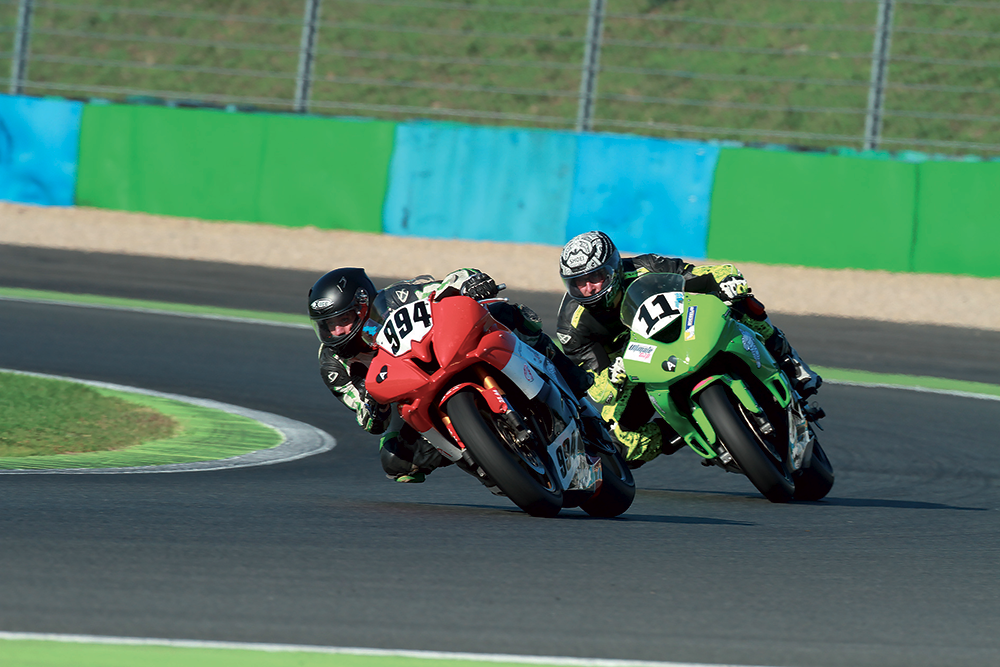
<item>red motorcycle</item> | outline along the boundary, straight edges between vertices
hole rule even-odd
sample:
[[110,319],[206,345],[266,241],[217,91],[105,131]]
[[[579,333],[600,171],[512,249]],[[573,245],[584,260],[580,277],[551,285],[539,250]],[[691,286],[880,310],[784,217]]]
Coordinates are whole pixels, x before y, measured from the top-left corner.
[[553,517],[564,507],[579,507],[592,516],[615,517],[630,508],[636,488],[630,471],[598,420],[581,421],[581,414],[597,415],[592,405],[576,399],[550,360],[530,347],[492,317],[487,306],[496,299],[479,302],[467,296],[415,300],[387,313],[382,294],[375,301],[366,331],[378,348],[365,379],[368,393],[382,404],[394,404],[400,415],[444,456],[531,515]]

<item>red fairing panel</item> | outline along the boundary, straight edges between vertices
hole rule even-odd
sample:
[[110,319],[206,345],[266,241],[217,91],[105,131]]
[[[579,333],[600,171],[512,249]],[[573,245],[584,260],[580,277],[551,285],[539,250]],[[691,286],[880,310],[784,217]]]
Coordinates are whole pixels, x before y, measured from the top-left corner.
[[[473,364],[484,362],[500,370],[509,363],[517,344],[515,336],[498,324],[480,304],[468,297],[451,297],[432,304],[433,328],[428,336],[413,344],[410,350],[397,357],[380,348],[366,375],[366,389],[373,398],[383,404],[398,403],[401,417],[422,433],[434,427],[429,412],[436,398],[448,390],[455,375]],[[415,361],[430,362],[433,356],[440,368],[429,375]]]

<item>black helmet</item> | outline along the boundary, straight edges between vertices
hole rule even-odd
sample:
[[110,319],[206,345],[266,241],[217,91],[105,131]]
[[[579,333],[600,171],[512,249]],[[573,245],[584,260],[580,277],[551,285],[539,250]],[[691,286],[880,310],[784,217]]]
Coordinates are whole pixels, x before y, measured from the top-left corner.
[[[560,259],[560,275],[571,297],[582,304],[589,306],[612,307],[621,290],[621,260],[619,252],[607,234],[599,231],[591,231],[574,237],[563,248]],[[591,275],[595,281],[603,281],[601,288],[593,294],[585,296],[578,285],[578,279]]]
[[[350,343],[358,338],[368,318],[371,305],[377,293],[376,288],[363,269],[357,268],[341,268],[330,272],[321,277],[309,291],[308,312],[318,338],[339,353],[344,353]],[[348,318],[344,325],[350,324],[350,330],[337,336],[333,334],[330,327],[332,320],[353,312],[354,319]]]

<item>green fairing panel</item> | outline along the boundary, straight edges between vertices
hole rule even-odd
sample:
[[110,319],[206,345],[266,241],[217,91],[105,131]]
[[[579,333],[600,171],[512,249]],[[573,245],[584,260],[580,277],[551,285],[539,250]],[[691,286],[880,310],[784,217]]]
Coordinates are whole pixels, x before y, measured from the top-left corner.
[[705,458],[713,458],[717,455],[711,445],[716,441],[716,435],[707,418],[693,399],[696,394],[714,382],[724,382],[749,411],[757,412],[761,409],[744,382],[738,378],[722,375],[707,376],[695,386],[685,410],[679,409],[668,389],[680,380],[700,372],[705,363],[723,351],[740,357],[754,375],[775,397],[782,407],[787,407],[791,399],[791,389],[756,333],[731,318],[728,307],[716,297],[709,295],[685,293],[681,313],[682,320],[678,337],[670,343],[642,337],[633,330],[630,342],[623,353],[626,372],[632,381],[644,383],[651,400],[659,413],[695,451]]

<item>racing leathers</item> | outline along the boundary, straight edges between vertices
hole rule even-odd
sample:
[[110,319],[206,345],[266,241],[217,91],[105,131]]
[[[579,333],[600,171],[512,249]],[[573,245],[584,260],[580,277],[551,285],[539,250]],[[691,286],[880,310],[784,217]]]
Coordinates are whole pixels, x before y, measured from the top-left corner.
[[601,415],[618,441],[627,459],[635,468],[661,454],[670,454],[681,448],[684,442],[664,420],[658,417],[641,387],[627,378],[618,360],[629,337],[629,331],[619,318],[621,295],[637,277],[646,273],[676,273],[685,276],[685,291],[715,294],[729,304],[734,317],[764,338],[765,346],[803,395],[814,393],[822,379],[810,371],[790,346],[782,332],[770,322],[763,305],[752,295],[750,287],[738,269],[730,264],[696,266],[681,259],[648,254],[622,259],[622,280],[621,293],[610,306],[584,306],[568,294],[564,295],[558,314],[557,335],[566,354],[594,377],[594,383],[588,392],[595,402],[603,404]]
[[[344,357],[336,354],[329,345],[320,346],[319,361],[323,380],[334,395],[356,414],[358,425],[370,433],[382,436],[380,443],[380,459],[387,476],[401,482],[422,482],[428,472],[451,462],[442,455],[412,427],[405,423],[392,406],[379,405],[367,396],[364,387],[365,377],[376,351],[369,346],[357,346],[354,356]],[[383,316],[405,304],[432,297],[436,300],[464,294],[480,300],[496,296],[498,287],[489,276],[475,269],[458,269],[439,281],[428,275],[397,282],[380,291],[374,306]],[[495,301],[486,305],[495,320],[507,327],[525,343],[551,360],[578,396],[583,396],[591,382],[590,377],[564,355],[544,332],[539,318],[529,307],[504,301]]]

